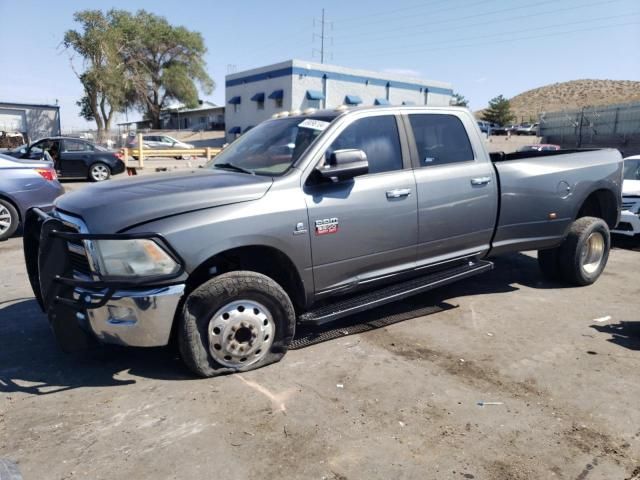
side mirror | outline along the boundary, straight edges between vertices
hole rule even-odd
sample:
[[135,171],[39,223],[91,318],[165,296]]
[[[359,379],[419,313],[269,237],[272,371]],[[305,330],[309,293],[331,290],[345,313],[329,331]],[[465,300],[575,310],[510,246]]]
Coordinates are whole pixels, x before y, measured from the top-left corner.
[[365,152],[358,149],[335,150],[330,156],[328,163],[316,169],[323,177],[328,179],[335,178],[342,180],[350,179],[360,175],[367,174],[369,170],[368,160]]

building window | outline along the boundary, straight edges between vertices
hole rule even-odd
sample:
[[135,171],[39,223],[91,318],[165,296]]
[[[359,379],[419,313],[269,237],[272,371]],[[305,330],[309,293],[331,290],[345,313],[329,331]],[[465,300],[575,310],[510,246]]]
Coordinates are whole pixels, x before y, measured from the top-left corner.
[[279,98],[275,98],[275,107],[278,108],[283,108],[283,98],[281,97]]
[[259,100],[256,102],[257,106],[257,110],[264,110],[265,106],[264,105],[264,98],[263,100]]
[[234,109],[234,113],[237,113],[238,111],[238,104],[233,104]]
[[318,100],[313,99],[315,100],[307,100],[307,104],[309,108],[313,108],[318,109],[320,108],[320,102],[319,98]]

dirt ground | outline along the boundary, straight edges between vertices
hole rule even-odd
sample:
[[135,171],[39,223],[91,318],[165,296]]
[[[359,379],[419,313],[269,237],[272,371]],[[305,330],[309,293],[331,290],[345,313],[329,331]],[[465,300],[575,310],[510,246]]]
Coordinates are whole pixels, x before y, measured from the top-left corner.
[[[0,458],[17,461],[25,479],[215,478],[320,479],[539,479],[616,480],[640,478],[640,249],[626,242],[612,252],[607,269],[595,286],[572,289],[541,281],[534,254],[518,254],[499,259],[493,272],[427,294],[370,312],[328,331],[303,331],[298,335],[303,341],[332,335],[337,338],[290,351],[282,362],[253,372],[205,380],[193,378],[180,362],[175,350],[110,348],[77,355],[61,354],[29,288],[23,264],[21,238],[0,243]],[[353,321],[372,327],[369,331],[353,334]]]

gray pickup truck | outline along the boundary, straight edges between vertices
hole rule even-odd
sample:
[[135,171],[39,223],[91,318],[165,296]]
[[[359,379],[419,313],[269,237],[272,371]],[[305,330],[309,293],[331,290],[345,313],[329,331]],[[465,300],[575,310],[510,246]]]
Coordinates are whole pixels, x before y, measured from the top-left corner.
[[185,363],[201,377],[254,369],[282,359],[299,323],[319,324],[488,271],[493,264],[486,258],[508,252],[536,249],[542,273],[548,278],[575,285],[593,284],[606,265],[610,246],[609,229],[616,225],[620,214],[623,162],[617,150],[554,151],[488,155],[473,115],[465,108],[371,107],[286,115],[262,123],[232,143],[205,168],[187,172],[140,176],[93,186],[60,197],[53,212],[29,211],[24,234],[25,257],[31,285],[63,349],[72,351],[97,342],[136,346],[163,346],[175,338]]

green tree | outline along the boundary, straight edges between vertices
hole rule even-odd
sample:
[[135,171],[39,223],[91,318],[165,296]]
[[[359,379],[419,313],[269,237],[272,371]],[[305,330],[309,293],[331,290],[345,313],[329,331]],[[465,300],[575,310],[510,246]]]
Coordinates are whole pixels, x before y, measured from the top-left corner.
[[[124,110],[127,99],[127,83],[125,79],[124,65],[120,58],[120,48],[122,44],[122,38],[119,32],[113,28],[108,17],[98,10],[86,10],[74,13],[74,20],[81,25],[80,31],[74,30],[68,30],[64,36],[63,45],[69,53],[71,66],[82,84],[84,89],[84,95],[77,103],[81,108],[80,116],[88,120],[96,121],[98,139],[102,141],[105,131],[109,130],[115,113]],[[77,56],[81,57],[81,66],[77,65]]]
[[462,95],[458,93],[453,93],[452,97],[450,101],[450,105],[453,106],[467,107],[468,105],[468,100]]
[[510,110],[510,102],[502,94],[490,100],[488,108],[484,110],[482,114],[483,120],[501,125],[505,125],[512,121],[515,117]]
[[134,14],[121,10],[111,10],[109,15],[116,30],[122,34],[123,42],[120,54],[128,79],[134,92],[132,103],[151,121],[154,128],[160,128],[160,111],[173,101],[180,101],[191,108],[198,104],[198,86],[205,93],[209,94],[214,89],[214,83],[207,73],[204,57],[207,51],[202,35],[198,32],[191,31],[181,26],[172,26],[163,17],[141,10]]

